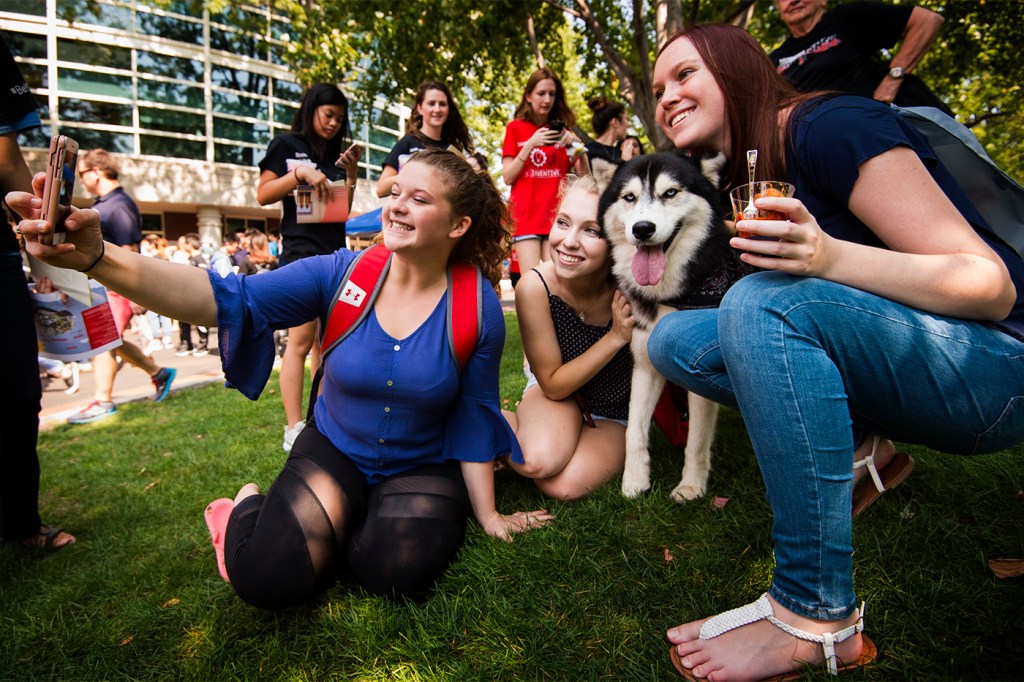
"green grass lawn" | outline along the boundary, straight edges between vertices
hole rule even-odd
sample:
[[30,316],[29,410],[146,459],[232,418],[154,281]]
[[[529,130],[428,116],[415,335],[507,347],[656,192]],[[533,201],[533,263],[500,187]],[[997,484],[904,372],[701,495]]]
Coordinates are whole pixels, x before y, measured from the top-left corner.
[[[344,579],[314,604],[277,613],[246,606],[219,577],[202,513],[206,503],[253,479],[267,487],[282,464],[280,406],[274,382],[256,403],[218,385],[175,392],[167,402],[125,404],[112,419],[84,427],[59,427],[40,434],[43,520],[61,524],[78,536],[77,544],[53,554],[0,546],[0,680],[192,679],[405,680],[675,680],[662,633],[667,627],[750,602],[768,587],[772,568],[771,515],[740,415],[724,410],[716,445],[709,495],[730,498],[723,510],[704,500],[679,506],[667,498],[678,479],[682,456],[654,434],[653,491],[637,500],[625,500],[614,483],[585,500],[567,504],[543,500],[531,483],[506,472],[498,475],[499,508],[508,511],[546,506],[558,516],[552,525],[502,544],[472,524],[465,547],[436,592],[422,603],[397,603],[370,596]],[[855,522],[857,592],[868,602],[867,631],[881,648],[877,666],[843,676],[848,679],[1021,679],[1024,675],[1024,585],[1020,579],[999,580],[987,569],[987,559],[1024,557],[1024,460],[1021,447],[1000,455],[960,458],[907,446],[919,464],[906,484],[884,496]],[[511,315],[501,394],[513,406],[522,392],[521,348]]]

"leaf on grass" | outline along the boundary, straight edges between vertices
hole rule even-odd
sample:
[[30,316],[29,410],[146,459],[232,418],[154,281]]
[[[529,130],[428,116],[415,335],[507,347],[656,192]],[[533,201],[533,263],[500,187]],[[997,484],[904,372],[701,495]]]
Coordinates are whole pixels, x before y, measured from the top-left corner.
[[506,405],[510,404],[510,400],[506,398],[502,400],[502,403]]
[[149,483],[148,483],[144,486],[144,490],[149,490],[151,489],[160,483],[159,479],[156,480]]
[[989,559],[988,564],[996,577],[1004,579],[1016,577],[1024,574],[1024,559]]
[[174,606],[180,605],[180,599],[176,598],[171,598],[162,605],[162,608],[168,608]]
[[204,437],[204,435],[202,434],[198,434],[194,437],[197,439],[203,439]]
[[712,505],[717,509],[723,509],[727,505],[730,500],[730,498],[715,496],[712,500]]
[[134,636],[129,636],[120,641],[120,646],[124,646],[130,643],[134,640]]
[[161,452],[161,456],[166,458],[169,457],[173,456],[173,452],[171,451],[166,451],[162,453]]
[[664,549],[664,555],[663,560],[666,565],[674,559],[673,555],[672,555],[666,546]]
[[274,389],[270,389],[267,391],[268,395],[276,395],[276,390]]

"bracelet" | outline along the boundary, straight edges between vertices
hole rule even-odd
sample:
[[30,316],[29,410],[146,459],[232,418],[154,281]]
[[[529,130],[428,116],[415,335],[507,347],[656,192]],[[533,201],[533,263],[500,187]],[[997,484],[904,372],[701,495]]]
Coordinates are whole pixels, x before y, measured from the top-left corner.
[[297,171],[297,167],[295,167],[291,171],[295,178],[297,184],[303,184],[303,182],[298,178]]
[[105,254],[105,241],[101,241],[101,252],[97,258],[86,268],[78,272],[82,272],[80,273],[85,273],[93,269],[103,258]]

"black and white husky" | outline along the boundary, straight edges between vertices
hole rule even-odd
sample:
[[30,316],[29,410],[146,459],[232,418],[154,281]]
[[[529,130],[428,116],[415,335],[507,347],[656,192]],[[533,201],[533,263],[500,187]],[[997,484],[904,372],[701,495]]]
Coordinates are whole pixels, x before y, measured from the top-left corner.
[[[716,186],[724,158],[720,155],[699,163],[679,153],[658,153],[635,158],[613,169],[594,169],[603,191],[599,202],[599,222],[611,247],[612,271],[619,287],[629,300],[636,321],[631,342],[634,364],[626,439],[626,458],[621,491],[628,497],[634,498],[650,488],[649,428],[654,409],[666,381],[654,368],[647,354],[647,343],[655,323],[666,314],[681,309],[717,307],[728,287],[749,271],[728,242],[730,235],[724,222]],[[681,480],[670,495],[678,503],[705,495],[710,467],[710,450],[717,420],[718,405],[694,394],[688,393],[689,431]]]

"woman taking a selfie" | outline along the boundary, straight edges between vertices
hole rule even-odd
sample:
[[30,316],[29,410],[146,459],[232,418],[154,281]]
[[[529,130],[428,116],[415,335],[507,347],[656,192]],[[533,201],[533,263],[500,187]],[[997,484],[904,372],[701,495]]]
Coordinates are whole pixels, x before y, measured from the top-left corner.
[[915,128],[891,108],[869,99],[835,94],[799,94],[779,76],[763,49],[747,32],[733,26],[703,25],[678,33],[663,46],[653,71],[658,124],[678,149],[721,152],[728,158],[726,185],[747,183],[746,150],[757,149],[758,179],[786,181],[795,186],[795,198],[758,198],[756,207],[786,214],[787,220],[741,220],[736,227],[768,240],[733,237],[731,243],[745,262],[766,270],[744,277],[727,293],[719,309],[674,312],[659,321],[648,344],[651,360],[670,381],[742,412],[764,480],[773,515],[774,573],[766,594],[753,603],[714,618],[686,623],[668,630],[673,662],[684,676],[714,680],[767,679],[823,663],[833,673],[868,663],[876,657],[853,586],[852,500],[876,494],[871,468],[884,488],[905,474],[906,459],[894,457],[893,439],[966,455],[1003,450],[1024,440],[1021,396],[1024,380],[1024,262],[994,234]]
[[[305,94],[290,131],[275,136],[259,166],[260,172],[256,199],[264,206],[281,201],[283,205],[280,227],[283,245],[280,263],[284,265],[311,256],[329,254],[345,246],[345,223],[298,223],[294,191],[298,185],[312,185],[322,201],[331,196],[331,183],[344,180],[348,189],[348,200],[351,207],[358,170],[359,147],[352,148],[347,98],[336,86],[322,83],[313,86]],[[306,321],[288,330],[288,341],[280,368],[280,389],[286,419],[283,448],[287,453],[304,425],[302,414],[306,357],[315,346],[316,322]],[[319,347],[313,354],[311,371],[315,373],[319,360]]]
[[[498,375],[506,327],[495,289],[507,241],[505,203],[489,175],[472,170],[464,158],[444,150],[424,150],[401,170],[383,214],[383,242],[391,258],[377,295],[363,320],[325,357],[322,390],[315,401],[312,420],[298,436],[282,470],[265,496],[253,482],[242,486],[233,500],[224,497],[211,503],[206,512],[222,575],[246,602],[264,608],[284,608],[309,602],[345,573],[371,593],[394,597],[420,597],[442,576],[463,543],[467,518],[473,514],[487,534],[500,538],[544,524],[551,518],[544,510],[503,515],[495,509],[493,460],[508,455],[522,461],[515,438],[500,412]],[[53,227],[38,220],[40,201],[29,193],[8,194],[10,206],[27,218],[19,224],[32,254],[50,264],[82,271],[145,306],[192,323],[220,327],[222,338],[221,359],[227,381],[252,400],[257,398],[271,374],[274,357],[273,330],[314,318],[326,323],[345,274],[357,254],[346,249],[300,261],[258,276],[220,275],[147,258],[101,241],[95,210],[80,209],[70,214],[68,243],[48,248],[37,241]],[[478,337],[461,370],[452,355],[447,335],[450,267],[469,264],[479,297]],[[32,187],[41,194],[41,174]]]
[[412,154],[422,149],[454,147],[464,155],[474,151],[470,135],[447,85],[436,81],[424,81],[417,89],[413,110],[410,116],[408,134],[399,140],[385,159],[376,189],[378,197],[387,197],[401,167]]
[[542,68],[530,75],[513,120],[506,127],[502,153],[503,180],[511,187],[512,216],[515,224],[514,243],[521,272],[525,272],[550,256],[547,241],[558,203],[558,191],[562,181],[573,166],[581,174],[588,174],[590,169],[584,154],[575,160],[571,159],[566,145],[571,142],[581,143],[571,131],[577,119],[566,102],[563,86],[557,75],[549,69]]

